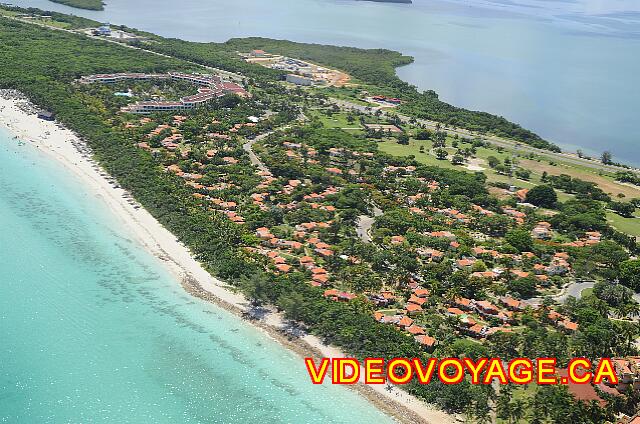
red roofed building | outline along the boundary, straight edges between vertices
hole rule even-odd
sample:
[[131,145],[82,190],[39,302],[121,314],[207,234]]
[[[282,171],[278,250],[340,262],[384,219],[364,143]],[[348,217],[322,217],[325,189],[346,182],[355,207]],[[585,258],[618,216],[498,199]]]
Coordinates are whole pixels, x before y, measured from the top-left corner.
[[408,314],[417,313],[422,312],[422,307],[416,304],[412,303],[408,303],[405,308]]
[[574,322],[567,320],[562,320],[564,321],[559,321],[557,324],[559,328],[566,331],[567,332],[574,332],[578,330],[578,324]]
[[[607,403],[605,400],[600,397],[591,384],[580,384],[572,383],[570,380],[568,383],[568,390],[571,395],[578,401],[589,403],[593,401],[597,402],[601,408],[606,407]],[[568,378],[568,371],[565,369],[559,369],[557,373],[559,378]]]
[[487,301],[476,301],[475,303],[476,309],[480,314],[489,315],[497,315],[499,311],[497,307],[491,303]]
[[508,308],[509,310],[514,311],[522,311],[524,308],[524,304],[520,301],[507,296],[500,298],[500,302]]
[[291,266],[286,264],[277,264],[275,267],[279,272],[286,273],[290,271],[291,270]]
[[416,325],[412,325],[406,329],[406,331],[413,335],[420,335],[425,334],[424,328],[421,327]]
[[339,168],[331,167],[327,168],[325,168],[327,172],[332,173],[330,174],[341,175],[343,172]]
[[403,327],[409,327],[413,324],[413,320],[410,318],[404,315],[398,323],[398,326]]
[[428,297],[430,293],[431,292],[427,289],[419,288],[421,289],[416,289],[415,288],[414,293],[417,297],[424,298]]
[[324,291],[324,296],[337,296],[339,292],[337,289],[328,289]]
[[473,308],[473,302],[469,299],[461,297],[459,297],[454,300],[454,305],[462,309],[469,310]]
[[333,255],[333,251],[326,249],[315,249],[314,251],[321,256],[326,257],[331,256]]
[[418,343],[425,347],[429,350],[431,350],[437,343],[436,339],[427,335],[418,335],[413,338],[418,342]]
[[325,274],[317,274],[312,277],[312,280],[321,284],[326,284],[329,280],[328,276]]
[[256,229],[256,235],[260,238],[264,240],[269,240],[273,238],[274,237],[273,235],[268,228],[264,227],[263,227]]

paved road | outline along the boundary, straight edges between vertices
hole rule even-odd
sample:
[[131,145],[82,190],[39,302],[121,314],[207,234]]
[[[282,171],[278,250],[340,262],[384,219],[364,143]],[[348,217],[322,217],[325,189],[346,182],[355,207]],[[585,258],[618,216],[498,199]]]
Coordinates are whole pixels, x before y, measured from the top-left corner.
[[[594,160],[584,159],[565,152],[561,153],[557,153],[537,148],[497,136],[489,136],[476,133],[468,130],[457,128],[448,128],[437,122],[422,119],[418,119],[417,122],[428,128],[435,130],[439,124],[441,130],[453,135],[457,134],[466,137],[479,137],[490,142],[494,145],[526,152],[531,152],[557,158],[563,162],[611,172],[624,171],[631,171],[640,174],[640,169],[631,169],[610,165],[606,165]],[[381,108],[377,107],[369,107],[338,99],[330,98],[329,102],[343,108],[352,109],[369,114],[373,114]],[[382,110],[382,116],[388,117],[397,116],[404,124],[408,123],[412,119],[408,116],[397,114],[390,114]]]
[[[569,296],[575,297],[576,299],[580,299],[582,295],[582,291],[586,289],[591,288],[595,285],[595,281],[588,281],[576,282],[574,281],[563,287],[559,294],[550,297],[554,300],[560,303],[565,303]],[[523,300],[524,303],[534,308],[539,307],[543,302],[543,297],[534,297],[534,298]]]
[[259,170],[263,172],[270,172],[266,166],[259,158],[254,152],[252,148],[255,143],[271,135],[274,131],[269,132],[265,133],[258,136],[254,139],[247,142],[243,144],[243,149],[247,152],[251,162],[254,166],[258,167]]
[[[260,159],[253,150],[253,146],[255,143],[264,139],[277,131],[283,130],[288,128],[292,125],[286,125],[281,127],[280,127],[259,135],[252,140],[248,140],[242,147],[247,152],[251,162],[254,166],[258,167],[260,171],[267,172],[271,172],[268,168]],[[302,113],[300,113],[297,118],[297,121],[304,122],[309,119]]]
[[375,217],[382,215],[383,211],[376,206],[373,206],[374,218],[367,215],[359,215],[357,222],[356,232],[363,242],[367,243],[371,242],[370,230],[375,220]]
[[552,297],[557,301],[561,303],[565,303],[569,296],[575,297],[576,299],[580,299],[582,295],[582,291],[586,289],[593,288],[595,284],[595,281],[585,281],[581,282],[572,282],[567,285],[559,295]]

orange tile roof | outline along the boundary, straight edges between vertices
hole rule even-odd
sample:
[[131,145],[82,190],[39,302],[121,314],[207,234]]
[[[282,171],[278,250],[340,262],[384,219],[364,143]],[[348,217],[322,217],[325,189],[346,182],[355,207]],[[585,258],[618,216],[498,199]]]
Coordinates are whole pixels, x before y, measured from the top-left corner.
[[329,279],[327,275],[325,274],[317,274],[312,277],[312,280],[320,283],[324,283],[328,282]]
[[[607,402],[600,397],[597,393],[594,388],[591,384],[577,384],[569,382],[568,385],[568,390],[576,400],[589,402],[594,401],[598,402],[601,407],[606,406]],[[564,378],[568,378],[568,373],[566,369],[559,369],[557,373],[559,377]]]
[[413,324],[413,320],[410,318],[406,316],[403,316],[397,324],[403,327],[408,327],[412,325]]
[[421,327],[416,325],[412,325],[406,329],[406,331],[414,335],[426,334],[425,333],[424,328]]
[[286,264],[277,264],[276,267],[277,270],[281,272],[289,272],[289,271],[291,268],[291,266]]
[[418,312],[422,311],[422,307],[418,305],[413,303],[410,303],[406,305],[405,309],[409,312]]
[[417,304],[422,306],[423,304],[427,302],[427,299],[418,297],[414,295],[411,295],[411,296],[408,301],[408,302]]
[[417,335],[416,337],[415,335],[415,340],[419,343],[423,345],[428,346],[430,347],[435,345],[437,340],[427,335]]
[[414,294],[419,297],[425,297],[429,296],[430,292],[428,289],[424,289],[423,288],[419,289],[415,289],[414,291]]

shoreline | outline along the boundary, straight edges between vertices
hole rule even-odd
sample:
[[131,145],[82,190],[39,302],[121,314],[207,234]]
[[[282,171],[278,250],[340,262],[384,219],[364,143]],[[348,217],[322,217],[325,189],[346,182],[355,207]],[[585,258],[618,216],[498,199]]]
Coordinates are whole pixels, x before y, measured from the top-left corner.
[[[394,67],[394,75],[402,81],[408,84],[416,86],[421,93],[430,90],[435,90],[440,94],[441,100],[455,107],[466,109],[473,111],[481,111],[501,117],[508,113],[509,107],[507,106],[505,110],[501,112],[497,111],[490,112],[487,108],[479,105],[464,105],[457,102],[452,99],[448,99],[443,90],[432,85],[424,86],[421,81],[415,81],[414,77],[405,75],[401,75],[397,72],[405,67],[417,66],[417,56],[405,45],[402,49],[400,46],[386,47],[405,56],[411,57],[412,61],[408,63],[404,63]],[[599,153],[594,146],[579,146],[568,141],[562,142],[558,140],[554,140],[557,136],[549,135],[541,137],[561,148],[561,152],[555,153],[560,157],[571,161],[578,160],[589,165],[596,165],[600,167],[601,163],[598,159]],[[629,160],[625,160],[620,152],[615,152],[615,145],[613,149],[607,147],[614,155],[616,161],[620,161],[618,165],[622,165],[621,169],[604,168],[610,172],[623,171],[627,169],[640,174],[640,159]],[[290,36],[278,36],[277,39],[296,40],[292,42],[303,43],[309,43],[332,44],[360,49],[366,49],[367,45],[357,45],[346,42],[339,43],[329,42],[320,42],[316,40],[307,40],[297,37],[289,35]],[[231,34],[215,38],[200,41],[204,42],[224,43],[235,38],[244,38],[244,36],[236,36]],[[542,128],[534,129],[521,122],[523,118],[507,117],[507,119],[537,134],[541,132]],[[365,3],[396,4],[410,4],[391,0],[366,0]],[[590,160],[580,158],[577,153],[578,150],[585,150],[591,158]],[[148,30],[162,37],[170,37],[170,35],[164,34],[162,30],[152,29]],[[52,29],[62,30],[48,25],[34,23]],[[554,152],[544,149],[540,149],[542,154]],[[93,19],[97,17],[93,16],[85,16],[79,14],[86,19]],[[91,10],[73,8],[79,11],[92,12]],[[110,40],[103,40],[105,41],[114,42],[126,46],[128,45]],[[150,50],[142,49],[148,52],[155,54],[160,54]],[[53,5],[60,5],[68,7],[60,3],[53,3]],[[480,9],[484,9],[484,6],[477,5]],[[492,6],[485,9],[488,10],[493,10]],[[64,10],[57,13],[69,13]],[[524,143],[518,142],[514,142],[515,145]],[[203,65],[190,62],[195,65],[199,66]],[[218,68],[215,72],[222,72]],[[36,8],[42,6],[35,5]],[[252,36],[260,36],[255,34]],[[429,50],[433,53],[433,49]]]
[[[27,142],[51,157],[81,180],[89,193],[102,199],[114,215],[124,226],[129,236],[162,262],[165,267],[180,283],[189,294],[221,307],[244,319],[251,316],[251,305],[243,295],[236,292],[228,285],[212,276],[194,259],[186,246],[181,243],[123,189],[92,159],[90,149],[70,130],[55,122],[40,120],[35,113],[38,108],[33,105],[21,94],[13,90],[0,90],[0,124],[21,141]],[[401,423],[416,423],[443,424],[458,422],[457,418],[426,404],[398,387],[388,390],[386,385],[367,385],[360,383],[350,387],[366,398],[373,406]],[[347,356],[337,348],[323,344],[321,340],[312,335],[293,336],[285,331],[286,321],[281,314],[267,308],[263,317],[247,319],[249,323],[263,330],[273,339],[286,348],[301,356],[324,357],[342,357]]]

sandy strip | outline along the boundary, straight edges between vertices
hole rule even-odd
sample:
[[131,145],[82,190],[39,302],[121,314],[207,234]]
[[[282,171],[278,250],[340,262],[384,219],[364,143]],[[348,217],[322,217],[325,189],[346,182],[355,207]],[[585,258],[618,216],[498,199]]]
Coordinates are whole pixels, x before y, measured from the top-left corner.
[[[101,198],[122,222],[129,235],[165,264],[167,268],[181,283],[186,290],[193,295],[217,304],[246,318],[250,305],[241,294],[233,292],[227,284],[211,276],[191,255],[188,249],[143,208],[139,207],[123,189],[115,187],[115,183],[108,180],[109,176],[91,159],[89,151],[73,132],[53,122],[41,120],[32,112],[35,108],[23,100],[15,99],[15,92],[0,91],[0,125],[8,129],[21,140],[32,143],[82,179],[90,192]],[[353,387],[377,407],[400,422],[442,424],[460,421],[454,417],[432,407],[399,389],[381,385],[370,385],[358,384]],[[342,357],[347,356],[335,348],[324,344],[314,336],[291,337],[283,330],[286,326],[283,317],[273,311],[267,311],[266,316],[250,321],[255,325],[263,329],[276,340],[301,355],[319,357]]]

